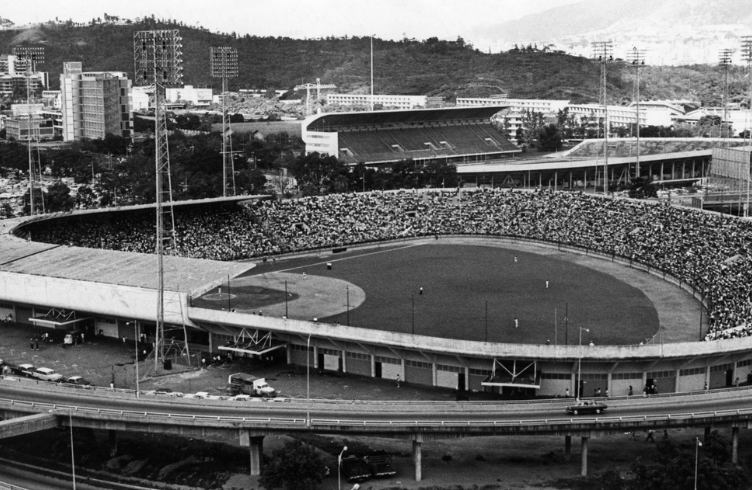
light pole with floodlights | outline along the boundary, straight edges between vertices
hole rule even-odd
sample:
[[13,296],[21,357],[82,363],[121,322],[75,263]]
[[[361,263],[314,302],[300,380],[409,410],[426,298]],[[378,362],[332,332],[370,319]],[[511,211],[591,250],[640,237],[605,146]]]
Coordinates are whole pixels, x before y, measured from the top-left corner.
[[698,461],[699,447],[703,444],[699,441],[699,437],[696,437],[696,445],[695,443],[696,449],[695,465],[694,484],[694,490],[697,490],[697,485],[698,465]]
[[347,446],[344,446],[338,457],[338,490],[341,490],[341,470],[342,454],[348,449]]
[[589,332],[591,331],[586,328],[582,327],[578,327],[579,329],[579,338],[578,361],[578,378],[577,380],[578,386],[576,387],[577,391],[576,401],[579,401],[582,387],[581,372],[581,360],[582,356],[581,351],[582,342],[581,344],[582,336],[582,330]]
[[136,357],[134,362],[135,366],[136,392],[136,397],[139,398],[139,377],[138,356],[139,352],[138,337],[138,325],[136,320],[132,322],[126,322],[126,325],[134,324],[134,333],[135,353]]
[[309,333],[307,340],[307,361],[306,365],[307,369],[307,409],[306,426],[310,428],[310,342],[311,334]]

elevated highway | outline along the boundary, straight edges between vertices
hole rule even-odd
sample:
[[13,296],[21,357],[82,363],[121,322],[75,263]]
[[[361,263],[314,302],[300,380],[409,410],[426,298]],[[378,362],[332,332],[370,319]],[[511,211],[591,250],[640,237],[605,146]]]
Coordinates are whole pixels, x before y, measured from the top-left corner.
[[[421,478],[421,444],[426,440],[458,437],[538,435],[565,436],[566,452],[570,452],[572,435],[582,440],[582,474],[587,474],[587,445],[590,438],[635,430],[699,427],[707,428],[723,426],[732,428],[733,461],[737,459],[738,429],[752,427],[752,387],[675,395],[624,397],[608,399],[608,412],[597,416],[568,417],[564,408],[573,401],[565,398],[518,402],[423,402],[316,400],[292,399],[240,403],[226,400],[198,400],[149,395],[136,396],[133,391],[98,388],[83,390],[53,384],[8,378],[0,380],[0,412],[6,420],[36,414],[55,415],[58,424],[112,431],[138,431],[175,434],[191,437],[214,435],[238,438],[241,444],[250,447],[253,473],[259,474],[264,436],[272,434],[302,432],[405,438],[413,441],[416,480]],[[15,434],[10,423],[0,424],[0,438]]]

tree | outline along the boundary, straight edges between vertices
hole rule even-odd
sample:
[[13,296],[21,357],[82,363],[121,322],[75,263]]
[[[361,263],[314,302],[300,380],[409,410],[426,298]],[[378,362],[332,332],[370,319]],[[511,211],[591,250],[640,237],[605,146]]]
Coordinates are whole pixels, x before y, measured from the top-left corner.
[[259,485],[269,490],[280,488],[287,490],[310,489],[316,488],[322,481],[326,473],[326,468],[321,458],[315,450],[298,440],[291,440],[282,448],[274,451],[268,463],[263,466],[259,481]]
[[[636,490],[682,490],[695,487],[695,447],[690,451],[679,448],[670,441],[660,441],[657,445],[656,465],[648,465],[639,460],[632,465],[634,477],[627,488]],[[743,468],[731,463],[728,443],[717,431],[713,431],[707,439],[704,446],[700,451],[700,456],[697,466],[697,490],[740,490],[748,488],[749,478]]]
[[562,142],[561,133],[558,126],[555,124],[550,124],[538,129],[537,133],[538,133],[537,139],[538,139],[539,148],[544,151],[551,151],[553,152],[561,150]]
[[70,189],[66,184],[61,181],[58,181],[48,188],[46,195],[47,210],[51,212],[68,211],[72,209],[75,203],[74,198],[70,196]]
[[292,162],[290,169],[304,195],[317,195],[333,191],[335,187],[335,182],[344,169],[343,165],[333,156],[323,155],[315,152],[307,155],[301,155]]
[[9,203],[2,203],[2,205],[0,205],[0,219],[5,219],[13,217],[14,215],[13,209]]

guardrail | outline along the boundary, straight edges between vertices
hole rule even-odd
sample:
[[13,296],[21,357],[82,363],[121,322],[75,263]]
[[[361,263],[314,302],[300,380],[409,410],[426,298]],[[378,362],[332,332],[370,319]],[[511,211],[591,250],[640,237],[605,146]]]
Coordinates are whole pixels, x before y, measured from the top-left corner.
[[350,428],[397,429],[403,428],[418,429],[442,428],[449,430],[463,428],[514,428],[527,427],[539,430],[544,427],[556,431],[575,425],[583,429],[597,429],[642,427],[646,425],[668,425],[675,426],[727,422],[745,420],[752,420],[752,408],[702,411],[698,412],[681,412],[673,414],[594,417],[556,417],[536,419],[496,420],[491,418],[486,420],[383,420],[371,420],[359,418],[337,418],[255,417],[196,415],[110,409],[31,402],[9,399],[0,399],[0,406],[14,407],[19,411],[40,413],[47,412],[58,415],[67,415],[104,420],[115,418],[132,423],[179,425],[208,428],[257,428],[261,426],[271,429],[309,428],[346,429]]
[[[503,407],[528,407],[570,403],[574,398],[559,397],[518,400],[493,400],[459,401],[452,402],[427,400],[356,400],[336,398],[330,399],[323,399],[299,397],[289,397],[267,398],[259,397],[254,407],[261,403],[279,407],[279,403],[295,405],[332,406],[364,406],[369,407],[378,406],[383,407],[394,406],[400,408],[414,406],[445,407],[461,407],[465,409],[473,407],[493,407],[499,409]],[[184,403],[220,403],[226,406],[248,407],[248,402],[237,402],[230,400],[213,400],[193,398],[184,398],[167,393],[159,394],[139,391],[138,398],[134,389],[122,389],[99,386],[82,386],[10,376],[0,375],[0,380],[4,383],[13,383],[32,386],[51,392],[59,392],[80,394],[93,392],[102,397],[121,398],[126,396],[130,399],[153,400],[167,403],[173,401]],[[690,398],[702,395],[711,395],[715,396],[745,392],[752,398],[752,385],[745,386],[658,394],[640,394],[629,396],[625,395],[593,398],[615,402],[629,400],[632,406],[640,406],[644,401],[665,399]],[[589,399],[594,397],[583,397]]]
[[20,487],[12,484],[0,481],[0,490],[28,490],[28,489],[24,487]]

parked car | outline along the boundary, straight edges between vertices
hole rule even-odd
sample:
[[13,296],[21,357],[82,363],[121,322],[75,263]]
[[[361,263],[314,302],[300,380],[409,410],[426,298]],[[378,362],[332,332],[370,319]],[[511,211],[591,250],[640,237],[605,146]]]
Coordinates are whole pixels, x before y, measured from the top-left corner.
[[11,368],[14,373],[15,374],[27,377],[32,377],[35,367],[31,364],[25,363],[19,365],[15,368]]
[[52,368],[40,367],[35,369],[32,373],[32,377],[45,381],[57,382],[61,381],[65,378],[60,374],[55,372]]
[[567,413],[575,415],[585,414],[589,414],[593,413],[598,414],[602,413],[603,411],[607,409],[607,405],[603,403],[597,401],[591,400],[578,400],[574,405],[568,406],[566,408]]
[[65,379],[64,383],[75,385],[78,387],[87,388],[93,385],[93,383],[85,379],[81,376],[75,375],[76,376],[71,376]]

